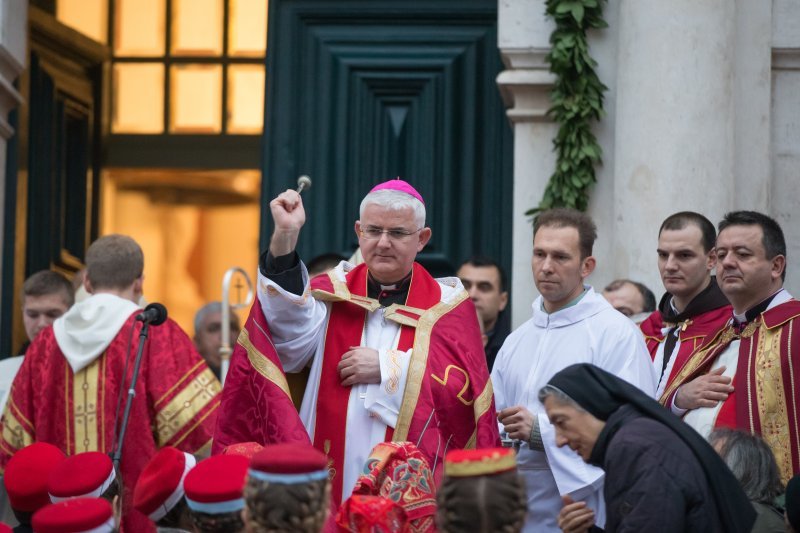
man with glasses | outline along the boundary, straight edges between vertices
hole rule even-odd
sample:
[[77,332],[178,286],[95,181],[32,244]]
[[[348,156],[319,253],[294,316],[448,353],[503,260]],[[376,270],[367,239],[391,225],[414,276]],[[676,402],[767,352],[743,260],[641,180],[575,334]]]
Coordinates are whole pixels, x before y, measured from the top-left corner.
[[[364,198],[354,227],[365,263],[355,266],[344,261],[326,275],[311,280],[295,249],[306,216],[299,193],[289,189],[269,203],[275,227],[268,251],[262,255],[258,285],[259,306],[255,305],[244,331],[252,331],[247,343],[270,334],[270,342],[262,345],[258,355],[276,353],[285,372],[297,372],[310,365],[310,375],[299,414],[313,444],[329,457],[333,500],[337,505],[348,497],[374,445],[384,441],[413,441],[425,455],[438,477],[446,451],[466,447],[492,447],[500,444],[490,383],[475,308],[457,278],[435,279],[414,260],[431,239],[431,229],[425,226],[425,207],[422,197],[410,184],[398,179],[379,184]],[[254,440],[267,433],[258,417],[236,415],[248,411],[246,403],[262,403],[266,382],[255,389],[247,384],[261,380],[256,363],[250,372],[236,371],[241,360],[260,361],[251,349],[235,351],[215,442],[215,449],[235,441]],[[278,386],[282,376],[265,378]]]

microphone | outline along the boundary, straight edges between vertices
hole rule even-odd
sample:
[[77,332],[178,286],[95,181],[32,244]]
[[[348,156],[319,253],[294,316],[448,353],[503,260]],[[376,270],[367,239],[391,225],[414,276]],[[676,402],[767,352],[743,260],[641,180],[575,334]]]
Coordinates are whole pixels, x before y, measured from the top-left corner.
[[298,188],[297,186],[296,192],[299,194],[305,190],[310,189],[312,185],[312,181],[308,175],[302,175],[298,178],[297,182]]
[[135,319],[153,326],[158,326],[165,322],[167,318],[167,310],[165,306],[159,303],[151,303],[146,306],[144,311],[136,315]]

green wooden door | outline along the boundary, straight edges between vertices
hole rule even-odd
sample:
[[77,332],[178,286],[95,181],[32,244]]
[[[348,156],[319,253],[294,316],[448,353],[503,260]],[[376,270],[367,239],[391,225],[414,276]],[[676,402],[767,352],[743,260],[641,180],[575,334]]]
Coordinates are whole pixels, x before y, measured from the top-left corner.
[[270,0],[263,172],[262,250],[266,247],[272,230],[268,201],[284,189],[293,187],[299,174],[309,174],[314,186],[304,197],[308,218],[298,249],[305,260],[327,251],[350,254],[358,244],[353,229],[361,198],[376,183],[399,175],[411,182],[424,196],[434,238],[418,259],[436,275],[450,275],[462,260],[476,252],[496,257],[509,271],[511,255],[512,135],[494,79],[502,68],[497,45],[497,0],[440,1],[380,0]]

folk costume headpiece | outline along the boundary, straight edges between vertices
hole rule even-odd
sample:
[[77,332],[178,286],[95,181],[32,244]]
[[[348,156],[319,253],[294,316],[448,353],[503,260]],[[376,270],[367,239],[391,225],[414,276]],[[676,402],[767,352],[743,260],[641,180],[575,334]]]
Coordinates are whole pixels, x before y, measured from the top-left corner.
[[22,512],[33,512],[51,503],[50,496],[48,492],[48,481],[51,471],[66,458],[65,454],[58,448],[48,443],[38,442],[26,447],[15,453],[8,462],[3,479],[8,496],[10,505],[14,510]]
[[512,448],[489,448],[487,449],[462,449],[450,451],[446,456],[444,470],[447,477],[469,477],[491,475],[516,470],[516,456]]
[[184,487],[187,504],[192,511],[213,515],[239,511],[244,507],[243,490],[249,462],[246,457],[239,455],[220,455],[213,456],[198,463],[186,476],[184,480]]
[[149,517],[153,522],[157,522],[161,519],[178,504],[185,494],[183,482],[187,474],[196,464],[196,460],[193,455],[181,451],[173,447],[164,447],[156,453],[144,468],[137,481],[134,491],[133,505],[136,509]]
[[254,480],[271,483],[289,485],[317,481],[328,478],[327,457],[321,452],[309,445],[305,446],[294,444],[277,444],[265,447],[251,458],[248,474]]
[[111,460],[108,455],[100,452],[84,452],[69,457],[54,467],[49,476],[48,487],[50,498],[53,503],[75,498],[97,498],[104,494],[116,479],[116,474]]
[[32,529],[38,533],[111,533],[115,528],[112,505],[106,500],[99,498],[76,498],[45,506],[34,514],[32,520]]

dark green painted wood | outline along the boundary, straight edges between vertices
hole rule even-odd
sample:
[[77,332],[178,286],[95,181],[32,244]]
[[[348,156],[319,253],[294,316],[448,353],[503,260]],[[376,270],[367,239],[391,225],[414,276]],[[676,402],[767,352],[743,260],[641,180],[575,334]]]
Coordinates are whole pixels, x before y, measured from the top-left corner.
[[309,174],[315,182],[304,198],[308,216],[298,250],[305,259],[330,250],[350,254],[358,244],[353,229],[361,198],[374,184],[397,175],[408,179],[424,196],[434,237],[419,259],[437,275],[449,274],[467,257],[478,252],[497,258],[509,271],[511,257],[512,136],[494,80],[502,67],[496,44],[496,0],[441,1],[377,0],[274,0],[270,2],[262,194],[265,206],[262,212],[261,248],[266,248],[272,228],[267,202],[285,188],[294,188],[298,174]]
[[[19,142],[18,135],[14,134],[8,141],[6,148],[5,187],[3,224],[3,241],[2,258],[3,264],[2,287],[3,300],[0,327],[0,359],[16,354],[13,344],[14,282],[14,263],[16,244],[16,210],[18,181],[17,176],[19,167],[18,156]],[[19,125],[19,112],[16,108],[9,115],[9,123],[17,132]]]

